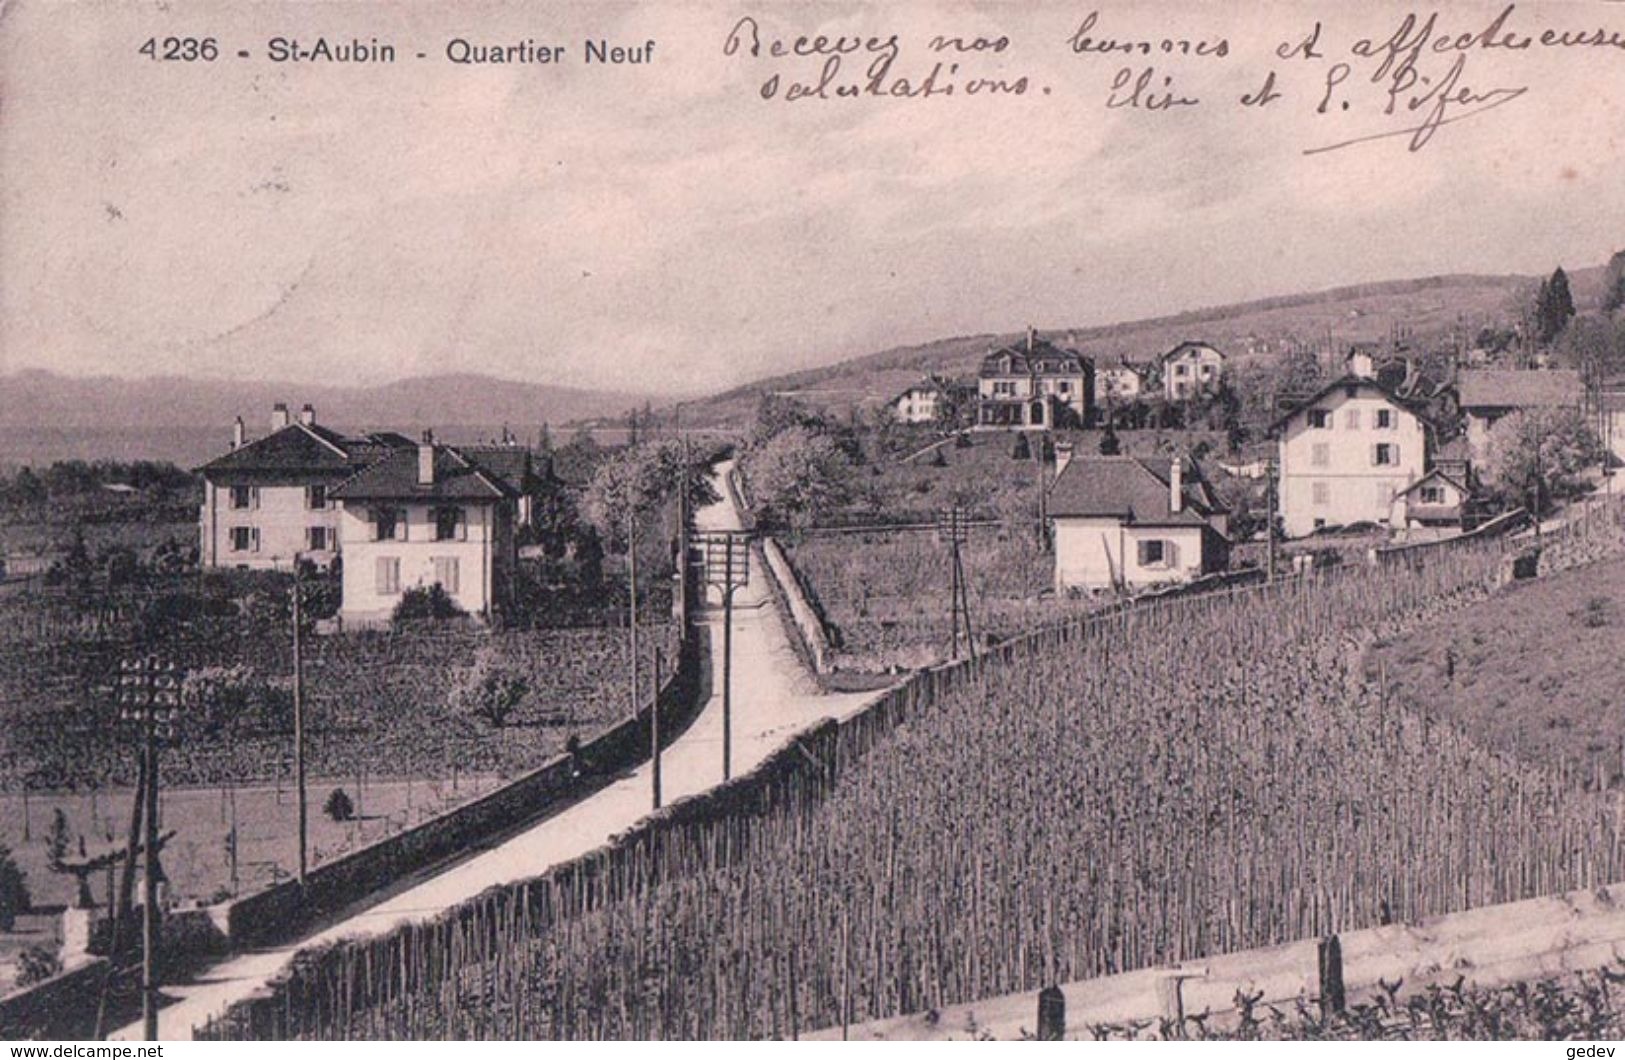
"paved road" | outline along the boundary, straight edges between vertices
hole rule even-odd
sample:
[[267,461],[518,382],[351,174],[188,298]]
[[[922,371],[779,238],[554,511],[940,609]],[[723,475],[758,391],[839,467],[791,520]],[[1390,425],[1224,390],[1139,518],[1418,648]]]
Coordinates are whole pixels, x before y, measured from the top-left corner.
[[[414,882],[376,904],[288,946],[237,955],[202,972],[194,983],[165,987],[164,995],[175,1000],[160,1011],[160,1038],[167,1040],[190,1038],[193,1027],[258,990],[281,971],[298,949],[340,938],[381,934],[402,921],[426,919],[490,887],[540,874],[552,866],[594,849],[649,814],[651,799],[650,765],[644,765],[582,802],[478,854]],[[752,768],[797,732],[826,717],[842,717],[873,701],[874,693],[824,694],[803,669],[773,606],[763,573],[752,563],[750,583],[736,595],[733,635],[733,771],[736,776]],[[707,790],[722,781],[722,715],[720,682],[721,612],[705,615],[717,664],[716,689],[693,724],[663,755],[662,785],[665,802]],[[699,530],[739,529],[740,518],[719,482],[730,466],[718,467],[720,502],[695,512]],[[139,1039],[143,1029],[138,1021],[113,1033],[112,1038]]]

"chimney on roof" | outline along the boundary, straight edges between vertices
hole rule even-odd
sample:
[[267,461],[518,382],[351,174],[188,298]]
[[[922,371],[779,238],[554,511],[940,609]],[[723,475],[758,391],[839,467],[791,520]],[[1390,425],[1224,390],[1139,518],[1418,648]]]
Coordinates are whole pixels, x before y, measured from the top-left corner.
[[1055,457],[1055,479],[1058,480],[1061,474],[1066,470],[1073,458],[1074,447],[1072,442],[1058,440],[1054,443]]
[[430,486],[434,484],[435,478],[434,467],[435,453],[434,438],[431,430],[425,430],[418,445],[417,478],[418,486]]
[[1182,457],[1176,455],[1171,462],[1169,477],[1169,506],[1172,513],[1182,512],[1184,504],[1183,487],[1183,462]]
[[1036,338],[1036,331],[1034,327],[1029,325],[1026,338],[1026,351],[1030,354],[1035,352]]
[[288,408],[285,402],[276,402],[273,407],[271,418],[271,429],[275,431],[287,427],[290,421]]
[[239,449],[245,444],[246,438],[246,431],[244,422],[241,416],[237,416],[234,422],[231,447],[233,451]]
[[302,408],[299,415],[299,419],[300,423],[306,426],[313,426],[315,423],[315,411],[312,404],[306,403]]

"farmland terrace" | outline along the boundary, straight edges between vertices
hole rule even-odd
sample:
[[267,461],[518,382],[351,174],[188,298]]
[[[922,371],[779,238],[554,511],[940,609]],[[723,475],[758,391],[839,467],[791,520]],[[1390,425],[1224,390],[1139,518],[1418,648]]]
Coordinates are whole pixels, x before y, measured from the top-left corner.
[[[1363,674],[1364,649],[1377,638],[1395,640],[1496,595],[1509,565],[1499,542],[1434,551],[1423,564],[1354,569],[1106,615],[1010,642],[977,661],[919,675],[882,699],[872,715],[809,737],[763,772],[741,779],[711,802],[651,824],[576,864],[476,900],[440,923],[308,956],[260,1009],[259,1034],[317,1037],[771,1038],[1187,959],[1579,888],[1621,878],[1625,862],[1615,801],[1563,773],[1487,749],[1464,730],[1418,714]],[[1553,559],[1625,549],[1625,511],[1577,526]],[[238,1033],[250,1023],[227,1021],[215,1033]]]
[[[313,812],[313,852],[318,863],[465,801],[557,754],[571,734],[586,735],[628,711],[629,663],[625,632],[610,628],[487,631],[467,625],[426,623],[405,628],[307,639],[304,661],[307,765],[315,811],[340,787],[357,810],[348,820]],[[194,676],[216,676],[225,687],[182,715],[178,744],[161,755],[162,821],[178,830],[167,866],[177,896],[206,898],[272,881],[294,866],[291,641],[286,620],[261,623],[232,619],[183,645]],[[0,638],[0,700],[7,712],[0,733],[0,839],[14,850],[37,902],[65,901],[72,896],[70,878],[48,871],[42,842],[58,812],[70,847],[83,840],[92,851],[122,844],[136,768],[135,743],[125,738],[111,690],[128,631],[92,616],[40,622],[37,603],[10,596],[0,609],[14,618]],[[497,719],[481,716],[453,692],[488,673],[514,675],[520,683],[509,712]],[[676,626],[652,620],[646,631],[640,669],[645,688],[652,687],[652,648],[674,659]],[[225,850],[232,833],[237,841],[236,873]]]

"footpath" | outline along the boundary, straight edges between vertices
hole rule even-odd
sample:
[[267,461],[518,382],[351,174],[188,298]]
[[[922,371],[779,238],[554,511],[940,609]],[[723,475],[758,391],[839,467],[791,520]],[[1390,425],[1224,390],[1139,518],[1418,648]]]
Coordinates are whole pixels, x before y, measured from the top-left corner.
[[[167,1003],[159,1013],[159,1037],[164,1040],[190,1039],[194,1027],[265,988],[287,967],[297,951],[337,940],[383,934],[400,922],[429,919],[488,888],[531,877],[588,852],[637,823],[651,811],[652,765],[646,762],[593,795],[490,848],[414,880],[383,899],[288,945],[239,953],[201,971],[192,981],[163,987]],[[732,772],[735,777],[750,770],[795,734],[826,718],[842,718],[867,706],[879,693],[825,694],[802,665],[773,604],[765,570],[752,561],[749,582],[735,594],[732,636]],[[699,617],[708,626],[712,657],[710,697],[695,721],[662,755],[662,796],[666,804],[707,790],[723,782],[721,657],[723,612],[708,610]],[[720,501],[695,511],[696,529],[701,532],[742,529],[742,517],[725,485],[732,463],[723,463],[714,471]],[[136,1041],[143,1036],[139,1020],[115,1031],[109,1038]]]

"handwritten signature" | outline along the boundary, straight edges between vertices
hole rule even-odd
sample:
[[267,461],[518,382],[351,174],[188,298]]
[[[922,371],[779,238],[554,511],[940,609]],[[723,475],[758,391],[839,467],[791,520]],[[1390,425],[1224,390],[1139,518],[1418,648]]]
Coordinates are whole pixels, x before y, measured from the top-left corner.
[[[1403,127],[1360,136],[1304,150],[1305,155],[1323,154],[1362,144],[1398,137],[1409,137],[1408,150],[1417,153],[1431,142],[1439,129],[1496,109],[1524,95],[1528,86],[1490,88],[1481,92],[1462,82],[1468,56],[1458,55],[1444,76],[1437,79],[1421,74],[1412,62],[1402,63],[1387,73],[1385,115],[1420,113],[1421,121]],[[1328,73],[1329,86],[1347,75],[1348,64],[1338,63]]]

